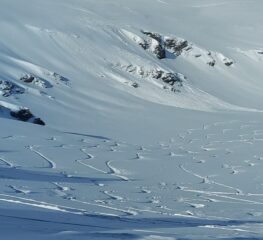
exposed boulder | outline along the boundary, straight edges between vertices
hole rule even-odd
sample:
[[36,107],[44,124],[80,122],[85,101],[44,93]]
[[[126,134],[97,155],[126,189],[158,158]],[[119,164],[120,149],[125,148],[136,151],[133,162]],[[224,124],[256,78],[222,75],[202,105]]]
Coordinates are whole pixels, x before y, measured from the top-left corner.
[[39,118],[34,117],[34,116],[29,109],[25,108],[20,109],[15,111],[13,110],[10,111],[10,115],[14,118],[21,121],[28,122],[30,121],[31,122],[35,124],[41,125],[45,125],[44,121]]
[[214,67],[216,63],[216,61],[214,60],[212,60],[207,63],[210,67],[211,66]]
[[226,66],[230,66],[233,65],[234,62],[232,61],[228,61],[224,63]]
[[45,124],[45,123],[42,119],[38,118],[35,118],[33,121],[34,124],[36,124],[44,126]]
[[135,82],[131,84],[132,87],[137,88],[139,87],[139,84]]
[[27,121],[33,117],[33,115],[30,111],[29,109],[23,108],[25,109],[21,109],[17,111],[12,111],[11,110],[10,115],[13,117],[19,120],[23,121]]

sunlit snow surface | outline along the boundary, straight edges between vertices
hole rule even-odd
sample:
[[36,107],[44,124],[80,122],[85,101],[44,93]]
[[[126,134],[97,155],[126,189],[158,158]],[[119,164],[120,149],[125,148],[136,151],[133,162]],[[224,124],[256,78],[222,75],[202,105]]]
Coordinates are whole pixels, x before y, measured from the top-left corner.
[[[262,0],[57,0],[0,0],[0,120],[0,239],[8,240],[19,239],[138,239],[152,240],[161,239],[263,239],[263,114],[263,89]],[[146,51],[137,44],[143,39],[142,31],[151,31],[165,36],[186,39],[192,47],[191,52],[183,52],[179,57],[167,52],[167,59],[157,59],[150,51]],[[173,92],[166,89],[163,84],[149,75],[155,69],[177,73],[185,77],[179,92]],[[29,108],[35,116],[40,117],[46,123],[45,127],[15,120],[9,113],[24,107]],[[36,78],[31,82],[24,82],[19,79],[29,73]],[[208,66],[211,58],[216,62],[215,66]],[[10,82],[14,88],[6,89],[6,82]],[[229,61],[234,61],[230,67],[224,64]],[[133,82],[138,83],[138,88],[132,87]]]
[[[218,122],[181,132],[172,139],[154,144],[132,144],[103,137],[74,133],[64,133],[37,127],[30,125],[27,130],[22,130],[22,124],[13,127],[13,123],[3,121],[3,127],[10,129],[0,136],[1,151],[0,158],[1,192],[0,196],[1,208],[1,234],[12,240],[16,233],[26,238],[55,239],[163,239],[181,239],[211,239],[215,237],[231,239],[245,236],[254,237],[262,236],[262,199],[263,193],[262,178],[263,157],[262,153],[263,131],[263,123],[235,121]],[[38,134],[28,134],[28,130]]]

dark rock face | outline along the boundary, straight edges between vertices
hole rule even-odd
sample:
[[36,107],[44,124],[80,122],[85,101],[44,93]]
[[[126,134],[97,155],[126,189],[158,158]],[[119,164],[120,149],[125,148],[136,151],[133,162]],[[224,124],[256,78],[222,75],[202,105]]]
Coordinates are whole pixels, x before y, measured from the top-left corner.
[[[163,89],[170,90],[174,92],[180,92],[180,87],[183,87],[183,83],[186,79],[186,78],[183,74],[179,73],[162,70],[158,68],[156,68],[148,69],[141,66],[135,66],[131,64],[130,64],[126,66],[117,66],[121,68],[120,69],[137,76],[143,79],[151,79],[158,80],[159,83],[163,83],[161,85]],[[129,85],[135,88],[139,88],[141,86],[136,82],[130,82]]]
[[144,41],[138,44],[145,50],[149,49],[150,46],[148,42],[144,40]]
[[[184,40],[180,40],[173,38],[165,38],[161,35],[157,33],[145,31],[142,31],[143,34],[149,37],[153,41],[151,42],[156,41],[156,43],[154,47],[153,52],[159,60],[160,59],[166,58],[166,51],[168,50],[172,51],[175,55],[179,56],[182,52],[182,51],[188,47],[188,41]],[[144,40],[144,43],[140,43],[140,47],[141,46],[146,50],[150,48],[151,45],[152,44]]]
[[152,51],[158,59],[162,59],[166,58],[166,52],[165,48],[163,44],[162,37],[160,34],[156,33],[149,32],[143,31],[142,32],[142,33],[152,39],[150,42],[144,40],[144,42],[139,44],[144,50],[150,49],[151,47],[153,48]]
[[25,83],[29,84],[33,84],[39,87],[44,88],[52,88],[53,86],[50,82],[46,80],[39,77],[37,77],[31,74],[26,74],[19,79]]
[[160,34],[156,33],[155,33],[144,31],[141,32],[151,38],[155,39],[157,42],[162,43],[162,36]]
[[211,66],[214,67],[216,63],[216,62],[217,61],[213,60],[207,63],[210,67]]
[[172,86],[174,86],[176,83],[180,85],[178,86],[182,86],[182,79],[178,74],[174,73],[165,72],[161,70],[155,70],[152,74],[152,76],[153,78],[162,80],[163,82],[168,84]]
[[3,97],[8,97],[13,94],[22,94],[24,93],[24,89],[21,87],[11,82],[7,81],[0,80],[0,95],[5,96]]
[[44,121],[39,118],[35,118],[34,116],[29,109],[25,108],[24,108],[22,109],[21,109],[17,111],[10,111],[10,115],[16,119],[22,121],[26,122],[32,120],[33,123],[36,124],[44,126],[45,125]]
[[22,109],[17,111],[12,111],[11,110],[10,115],[13,117],[19,120],[23,121],[27,121],[33,117],[33,115],[30,111],[29,109]]
[[159,44],[154,48],[153,52],[156,56],[158,59],[162,59],[166,58],[166,54],[165,50],[161,44]]
[[135,88],[138,88],[139,86],[139,84],[137,83],[132,83],[132,85],[131,86]]
[[[158,33],[146,31],[140,31],[146,36],[138,43],[143,49],[151,51],[158,59],[162,59],[168,57],[172,53],[176,58],[184,53],[189,53],[193,50],[201,50],[201,52],[191,55],[197,58],[203,58],[209,66],[214,67],[218,62],[223,64],[229,67],[233,65],[234,61],[222,55],[219,58],[216,52],[210,52],[195,46],[191,43],[186,40],[180,38],[174,37],[170,37],[164,36]],[[263,50],[258,50],[257,53],[259,54],[263,54]],[[204,56],[205,51],[208,57]]]
[[233,61],[228,61],[224,63],[226,66],[230,66],[233,65]]
[[20,80],[26,83],[32,83],[35,79],[36,78],[32,75],[26,75],[22,77],[21,76]]
[[33,122],[35,124],[36,124],[44,126],[45,124],[45,122],[39,118],[35,118]]
[[176,39],[168,38],[164,40],[164,46],[168,49],[173,51],[173,53],[175,53],[178,57],[181,54],[182,50],[188,47],[188,41],[184,40],[181,41]]

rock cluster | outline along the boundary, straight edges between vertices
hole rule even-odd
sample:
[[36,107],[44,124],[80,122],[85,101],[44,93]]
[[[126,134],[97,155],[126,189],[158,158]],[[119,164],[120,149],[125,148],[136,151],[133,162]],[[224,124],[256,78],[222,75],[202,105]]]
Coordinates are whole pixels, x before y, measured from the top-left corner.
[[166,58],[166,51],[163,42],[161,34],[155,33],[150,32],[142,31],[143,34],[149,37],[149,39],[145,40],[144,41],[144,42],[140,44],[145,50],[149,49],[158,59],[162,59]]
[[178,56],[182,53],[183,49],[187,48],[188,46],[188,41],[184,40],[182,40],[171,38],[165,38],[164,43],[165,48],[171,50],[174,54]]
[[39,118],[34,117],[34,116],[29,109],[25,108],[23,108],[17,111],[10,111],[10,115],[16,119],[21,121],[28,122],[26,121],[31,121],[35,124],[41,125],[45,125],[44,121]]
[[49,88],[53,87],[51,83],[48,81],[39,77],[37,77],[32,74],[26,74],[24,75],[19,79],[25,83],[29,84],[33,84],[42,88]]
[[158,79],[165,83],[169,84],[169,85],[173,86],[177,83],[179,83],[180,86],[182,86],[182,81],[183,83],[182,76],[180,74],[176,73],[169,72],[165,72],[161,70],[155,70],[153,71],[152,72],[152,76],[154,79]]
[[142,48],[151,52],[159,59],[167,58],[168,52],[172,53],[176,58],[184,53],[185,53],[185,56],[193,56],[196,58],[202,58],[209,66],[214,67],[218,62],[222,62],[224,64],[229,67],[234,64],[234,61],[226,57],[219,53],[211,52],[194,45],[193,43],[189,43],[187,40],[180,38],[163,36],[158,33],[146,31],[141,31],[145,37],[138,43]]
[[23,94],[25,90],[21,87],[9,81],[6,81],[0,80],[0,95],[4,96],[5,97],[9,97],[10,95],[17,94]]
[[[62,84],[69,86],[69,79],[66,78],[54,72],[52,72],[45,70],[41,74],[40,73],[41,77],[31,73],[24,73],[21,77],[17,79],[21,83],[15,83],[8,81],[0,80],[0,96],[8,97],[14,94],[24,94],[26,89],[30,89],[25,85],[36,85],[33,87],[42,88],[52,88],[56,83],[57,85]],[[28,122],[40,125],[45,125],[45,122],[39,118],[34,116],[28,108],[21,107],[17,106],[13,107],[13,104],[9,104],[8,102],[4,102],[0,105],[0,109],[2,112],[4,117],[8,116],[17,120],[21,121]],[[38,90],[41,95],[47,94],[43,90]],[[133,85],[134,88],[138,87],[138,85]],[[31,91],[26,91],[29,93]]]
[[188,42],[185,40],[180,40],[180,39],[164,37],[158,33],[151,32],[145,31],[141,32],[149,38],[138,45],[142,46],[144,50],[150,49],[152,53],[156,54],[155,55],[158,59],[162,59],[166,58],[166,52],[167,50],[171,51],[177,56],[179,56],[183,50],[184,49],[188,47]]
[[[129,64],[131,65],[125,66],[117,65],[117,67],[131,74],[136,75],[142,78],[147,79],[155,79],[163,83],[163,88],[165,89],[169,89],[175,92],[176,92],[180,91],[178,87],[182,87],[183,86],[183,82],[186,78],[183,74],[172,72],[167,71],[155,68],[153,69],[146,69],[142,67],[138,66],[136,66]],[[140,87],[138,83],[135,82],[130,85],[135,88],[136,88]]]

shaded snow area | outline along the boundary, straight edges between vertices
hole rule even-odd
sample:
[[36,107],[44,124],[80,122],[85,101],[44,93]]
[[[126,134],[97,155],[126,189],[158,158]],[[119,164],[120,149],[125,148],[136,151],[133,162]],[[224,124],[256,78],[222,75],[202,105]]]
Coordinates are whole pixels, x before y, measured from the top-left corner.
[[263,0],[124,0],[0,0],[0,217],[0,239],[81,240],[127,239],[152,240],[263,239],[263,81],[263,43],[262,16]]

